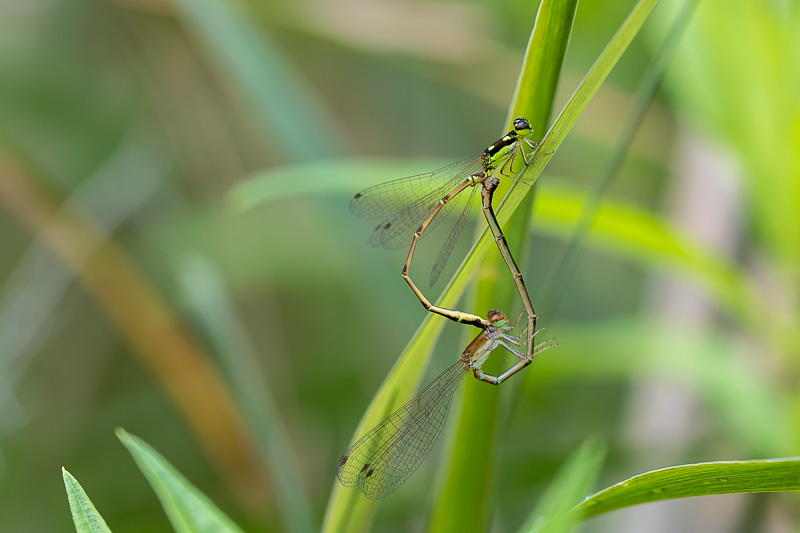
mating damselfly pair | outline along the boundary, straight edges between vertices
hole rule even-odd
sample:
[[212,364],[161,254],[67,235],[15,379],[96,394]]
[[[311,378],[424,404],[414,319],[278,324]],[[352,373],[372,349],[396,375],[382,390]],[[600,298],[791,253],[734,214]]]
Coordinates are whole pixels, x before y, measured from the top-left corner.
[[[351,203],[351,212],[356,218],[380,220],[369,237],[368,245],[399,249],[411,245],[401,274],[425,309],[457,322],[473,325],[481,330],[463,352],[459,361],[445,371],[416,396],[359,439],[340,459],[337,469],[337,478],[344,486],[356,486],[370,499],[381,499],[405,482],[427,456],[442,430],[455,389],[470,370],[479,380],[498,385],[532,362],[535,355],[555,344],[547,341],[537,345],[533,340],[536,335],[536,315],[521,274],[512,255],[492,207],[493,195],[502,177],[530,185],[524,181],[525,169],[533,163],[538,144],[532,140],[531,126],[525,118],[516,118],[511,131],[485,149],[478,158],[458,162],[426,174],[399,179],[371,187],[355,195]],[[410,266],[418,241],[426,231],[430,231],[458,206],[461,212],[437,257],[431,272],[430,285],[435,283],[442,271],[468,218],[477,189],[481,189],[482,211],[500,252],[511,274],[527,315],[527,326],[520,336],[508,333],[517,327],[508,324],[505,316],[495,308],[489,311],[486,319],[476,315],[433,305],[411,279]],[[500,345],[521,360],[497,377],[484,373],[481,368],[491,352]]]

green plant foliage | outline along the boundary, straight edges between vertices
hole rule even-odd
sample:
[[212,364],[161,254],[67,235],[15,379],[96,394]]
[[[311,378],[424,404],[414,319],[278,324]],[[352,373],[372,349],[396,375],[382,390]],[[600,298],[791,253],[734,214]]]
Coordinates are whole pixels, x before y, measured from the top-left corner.
[[[0,311],[0,531],[106,531],[110,530],[74,477],[61,469],[72,515],[66,512],[55,469],[70,464],[117,532],[176,531],[241,531],[204,494],[219,495],[246,531],[354,531],[568,531],[590,516],[647,502],[706,494],[798,490],[800,323],[800,16],[797,0],[446,2],[435,0],[80,2],[11,2],[0,14]],[[450,411],[449,430],[417,474],[379,505],[335,481],[336,461],[347,445],[413,395],[427,376],[454,362],[475,330],[426,314],[399,276],[404,253],[366,248],[367,226],[349,218],[346,204],[357,190],[475,156],[517,116],[525,116],[544,145],[520,185],[503,179],[494,207],[546,332],[560,343],[499,389],[466,379]],[[425,293],[435,304],[480,314],[495,306],[515,318],[521,303],[478,209],[473,209],[474,245],[463,237],[436,293]],[[795,525],[798,497],[758,497],[729,513],[713,512],[720,499],[693,499],[682,523],[720,519],[737,531],[762,531],[774,520]],[[135,464],[110,436],[121,421],[170,441],[169,457],[181,454],[181,475],[144,441],[118,431]],[[789,458],[676,466],[642,474],[593,495],[604,452],[608,445],[607,475],[717,459]],[[421,269],[436,256],[438,232],[422,240],[414,263]],[[509,367],[514,357],[498,349],[483,368],[492,374]],[[675,530],[675,516],[661,517],[658,529]],[[137,464],[152,486],[138,482]],[[680,401],[650,403],[671,394]],[[235,431],[215,431],[228,420]]]
[[117,436],[131,454],[160,500],[161,504],[176,532],[181,533],[242,533],[241,529],[226,516],[203,494],[198,490],[156,451],[141,439],[118,428]]
[[745,461],[725,461],[676,466],[657,470],[638,475],[610,487],[591,496],[570,511],[583,518],[587,518],[622,508],[640,504],[671,499],[710,495],[741,493],[800,491],[800,458],[782,458],[776,459]]
[[97,510],[79,483],[67,470],[62,467],[62,474],[69,502],[73,520],[77,533],[110,533],[111,531],[103,518]]
[[310,159],[334,155],[342,150],[341,135],[334,134],[340,128],[335,128],[329,116],[307,84],[302,82],[276,48],[245,13],[238,3],[219,0],[189,0],[176,2],[186,16],[186,21],[217,60],[224,73],[234,78],[234,83],[256,112],[257,121],[272,142],[280,148],[279,152],[288,155],[294,160]]
[[[657,2],[653,0],[642,0],[634,8],[564,108],[548,134],[539,152],[545,154],[526,170],[534,176],[526,178],[530,182],[536,178],[561,142],[636,34]],[[429,315],[424,320],[378,391],[354,434],[356,438],[375,425],[410,397],[424,370],[444,321]],[[335,482],[324,525],[325,531],[360,531],[367,527],[374,508],[374,502],[368,502],[355,490],[348,490]],[[451,307],[462,293],[477,265],[491,244],[488,234],[485,230],[481,237],[468,254],[438,300],[440,306]],[[521,201],[526,188],[512,186],[511,192],[504,199],[498,211],[498,220],[502,226]],[[472,520],[471,527],[483,527],[481,520]]]
[[585,442],[569,457],[556,474],[526,522],[518,531],[526,533],[560,533],[570,531],[573,525],[579,521],[577,516],[568,513],[569,509],[581,502],[594,485],[602,467],[606,450],[605,446],[595,439],[590,439]]
[[[797,40],[798,13],[796,4],[775,2],[762,3],[745,0],[704,0],[700,4],[686,39],[679,48],[675,63],[681,67],[670,69],[667,87],[679,107],[687,111],[693,122],[713,131],[734,150],[746,168],[743,178],[752,194],[756,239],[777,261],[795,268],[800,257],[800,224],[786,223],[800,211],[800,151],[798,147],[797,112],[800,100],[797,89],[797,67],[800,56]],[[663,29],[668,16],[676,8],[673,4],[658,20]]]
[[[495,461],[498,439],[503,418],[500,406],[500,395],[489,387],[476,387],[471,383],[464,388],[461,400],[461,409],[449,447],[453,451],[442,461],[439,473],[440,484],[429,523],[432,530],[461,532],[468,531],[481,531],[487,527],[494,513],[495,504],[492,487],[496,476]],[[547,131],[561,75],[562,62],[568,47],[578,0],[543,1],[540,5],[525,54],[506,123],[510,124],[516,116],[527,117],[535,133]],[[498,254],[493,253],[483,258],[478,271],[473,309],[480,313],[498,307],[508,313],[512,312],[510,292],[501,293],[499,280],[506,267]],[[527,234],[527,220],[534,198],[533,194],[529,194],[514,217],[510,217],[503,227],[519,236]],[[493,373],[500,368],[498,361],[509,360],[501,351],[488,362],[486,370]],[[470,514],[461,513],[464,493],[473,494]],[[508,190],[510,180],[501,180],[501,186],[495,194],[500,199]],[[524,240],[517,238],[514,254],[520,258]],[[479,224],[478,228],[485,233],[485,224]],[[537,178],[535,174],[527,179],[532,182]],[[477,456],[485,459],[475,462]],[[458,446],[467,442],[470,446]],[[548,154],[540,149],[539,154]],[[466,333],[463,338],[468,342]]]
[[399,176],[410,176],[441,167],[451,162],[443,160],[432,160],[369,158],[340,158],[274,167],[247,177],[228,192],[226,202],[232,212],[241,213],[259,206],[293,197],[342,195],[351,196],[354,190],[359,190],[383,181],[395,179]]
[[245,416],[253,429],[261,451],[272,472],[278,498],[287,531],[304,532],[315,529],[310,503],[298,482],[300,476],[296,457],[278,407],[273,399],[267,383],[262,378],[265,373],[238,317],[232,305],[229,293],[216,266],[206,257],[196,255],[187,258],[182,269],[183,296],[190,310],[206,331]]
[[[590,247],[631,259],[642,264],[683,274],[701,283],[720,303],[732,318],[749,327],[757,323],[760,304],[755,291],[741,268],[711,251],[686,232],[653,212],[619,202],[608,201],[599,206],[591,227],[591,238]],[[584,192],[557,185],[547,187],[542,192],[537,211],[537,230],[557,237],[566,237],[580,220],[586,201]]]

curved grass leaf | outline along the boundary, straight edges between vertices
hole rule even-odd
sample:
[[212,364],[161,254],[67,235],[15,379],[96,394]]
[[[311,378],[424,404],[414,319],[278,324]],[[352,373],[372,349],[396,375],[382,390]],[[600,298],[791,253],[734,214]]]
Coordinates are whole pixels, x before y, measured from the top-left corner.
[[642,76],[636,91],[632,107],[626,114],[618,139],[606,162],[594,178],[591,189],[587,193],[580,220],[567,244],[563,247],[559,259],[553,263],[550,273],[546,279],[542,296],[543,307],[549,310],[551,318],[555,316],[577,257],[587,237],[600,204],[612,181],[618,174],[627,153],[666,70],[684,33],[689,25],[697,0],[686,0],[681,9],[672,22],[669,32]]
[[323,196],[333,194],[343,194],[349,198],[354,192],[372,185],[404,176],[416,175],[434,168],[440,168],[452,161],[426,159],[340,158],[321,161],[312,161],[280,167],[274,167],[247,177],[228,192],[225,201],[231,211],[240,213],[263,204],[295,196]]
[[186,257],[180,269],[183,289],[182,297],[206,335],[217,356],[245,417],[252,428],[261,453],[269,467],[278,505],[287,532],[304,532],[316,530],[311,505],[302,489],[300,461],[295,452],[281,416],[281,411],[268,385],[263,378],[267,373],[261,364],[230,299],[222,275],[210,259],[199,254]]
[[524,378],[534,385],[544,382],[573,381],[583,379],[619,382],[636,380],[647,377],[691,392],[715,421],[714,426],[726,442],[732,443],[748,455],[758,457],[778,457],[794,453],[796,442],[792,427],[784,422],[793,415],[795,401],[793,395],[774,386],[774,377],[750,358],[741,342],[719,332],[704,331],[694,328],[683,328],[678,332],[664,321],[606,320],[590,325],[558,325],[559,335],[571,340],[559,346],[560,356],[543,359],[538,364],[536,373],[526,373]]
[[[590,231],[590,245],[655,267],[685,274],[701,282],[721,306],[727,310],[731,317],[751,326],[758,325],[761,313],[761,305],[756,290],[747,282],[747,277],[741,268],[710,251],[685,231],[655,214],[622,203],[604,202],[597,209]],[[584,194],[576,190],[549,185],[541,194],[537,210],[537,230],[561,237],[568,236],[575,224],[582,220],[586,200]]]
[[[710,252],[687,233],[655,214],[624,203],[605,201],[599,206],[590,230],[589,245],[635,261],[684,274],[702,283],[731,316],[747,324],[755,325],[763,310],[756,293],[739,267]],[[323,163],[312,162],[273,169],[259,173],[231,190],[226,201],[232,210],[241,211],[292,196],[347,194],[373,183],[415,173],[422,169],[436,168],[442,161],[352,158]],[[537,192],[536,230],[560,238],[567,237],[581,218],[586,200],[582,191],[551,183]],[[471,216],[482,218],[476,209]]]
[[696,496],[745,493],[800,491],[800,457],[786,458],[745,461],[723,461],[676,466],[652,471],[632,477],[595,494],[573,508],[571,512],[584,519],[626,507],[651,502]]
[[120,428],[116,432],[119,439],[126,447],[156,493],[175,530],[179,533],[242,533],[242,530],[225,515],[204,495],[148,444]]
[[62,475],[67,493],[73,520],[77,533],[109,533],[111,532],[106,523],[76,479],[67,471],[62,466]]
[[585,495],[594,485],[601,469],[606,450],[606,446],[595,439],[589,439],[582,444],[567,460],[561,467],[541,498],[533,512],[519,531],[529,533],[560,533],[567,532],[578,521],[578,517],[567,514],[569,510],[583,499]]

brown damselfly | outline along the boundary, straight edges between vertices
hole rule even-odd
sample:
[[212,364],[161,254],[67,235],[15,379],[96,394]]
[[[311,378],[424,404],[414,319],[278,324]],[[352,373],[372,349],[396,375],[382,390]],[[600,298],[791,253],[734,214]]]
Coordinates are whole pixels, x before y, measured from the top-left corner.
[[[480,380],[497,386],[532,362],[533,356],[556,344],[551,341],[540,342],[528,355],[514,348],[532,344],[537,331],[530,335],[527,329],[518,337],[507,333],[517,326],[508,324],[505,315],[493,308],[487,314],[488,321],[482,318],[479,326],[482,330],[469,344],[457,362],[442,373],[417,395],[364,435],[346,451],[337,465],[337,477],[344,486],[357,486],[367,498],[375,500],[385,497],[405,482],[421,464],[432,448],[443,428],[455,390],[470,370]],[[521,360],[496,377],[484,372],[480,369],[493,350],[500,345]]]

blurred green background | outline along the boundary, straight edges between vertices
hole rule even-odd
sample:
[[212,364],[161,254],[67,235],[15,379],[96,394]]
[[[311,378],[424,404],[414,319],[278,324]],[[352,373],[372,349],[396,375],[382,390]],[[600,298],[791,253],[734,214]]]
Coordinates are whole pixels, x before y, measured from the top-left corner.
[[[314,529],[321,521],[338,461],[371,397],[425,313],[399,275],[405,253],[366,247],[370,224],[352,220],[347,207],[352,194],[367,186],[477,154],[500,134],[538,5],[515,0],[460,2],[354,0],[232,3],[218,0],[83,2],[9,0],[0,5],[0,414],[0,531],[69,531],[72,527],[59,467],[74,473],[114,531],[171,531],[158,502],[113,431],[120,426],[148,441],[247,531],[282,531],[289,513]],[[613,148],[643,72],[651,62],[677,6],[661,4],[540,178],[524,274],[538,313],[561,344],[512,381],[518,393],[502,437],[502,457],[489,458],[497,469],[495,530],[516,530],[566,456],[588,437],[600,436],[610,447],[599,488],[649,469],[691,462],[797,455],[800,430],[796,389],[800,348],[800,7],[796,1],[704,0],[700,4],[618,175],[563,293],[551,284],[583,201]],[[587,531],[790,531],[799,501],[785,495],[713,497],[653,504],[589,521]],[[634,3],[586,0],[579,5],[558,99],[563,104]],[[422,530],[439,447],[410,481],[380,505],[376,531]],[[230,191],[253,176],[274,180],[278,199],[239,210]],[[428,375],[452,363],[463,348],[463,330],[447,325]],[[381,158],[393,160],[401,174],[343,174],[341,161],[368,166]],[[425,240],[415,269],[422,281],[437,253]],[[251,434],[267,436],[267,458],[259,452]],[[453,256],[461,257],[470,244],[465,236]]]

